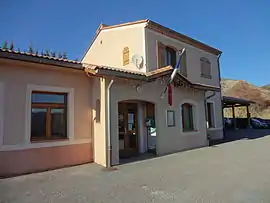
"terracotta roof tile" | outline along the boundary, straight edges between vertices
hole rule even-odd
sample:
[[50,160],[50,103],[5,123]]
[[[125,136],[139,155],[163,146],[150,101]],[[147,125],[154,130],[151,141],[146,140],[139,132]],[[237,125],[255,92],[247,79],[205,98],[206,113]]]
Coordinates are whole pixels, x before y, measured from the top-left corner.
[[67,63],[81,64],[80,62],[72,60],[60,58],[48,56],[45,56],[33,53],[25,52],[20,52],[12,50],[0,48],[0,52],[12,53],[15,54],[27,56],[31,56],[41,58],[53,60],[58,61],[69,62]]

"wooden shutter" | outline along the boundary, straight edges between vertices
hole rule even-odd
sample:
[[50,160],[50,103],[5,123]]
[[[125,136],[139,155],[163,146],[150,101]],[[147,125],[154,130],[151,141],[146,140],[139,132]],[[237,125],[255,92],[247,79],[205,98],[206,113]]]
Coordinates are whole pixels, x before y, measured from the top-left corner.
[[180,63],[180,73],[185,76],[187,76],[187,62],[185,61],[187,61],[186,57],[186,53],[187,52],[183,53]]
[[206,60],[205,63],[205,74],[209,77],[211,77],[211,65],[209,60]]
[[205,72],[204,67],[205,67],[204,62],[204,58],[201,58],[200,60],[201,72],[202,77],[203,76]]
[[202,77],[211,78],[211,64],[209,60],[205,58],[201,58],[200,60],[201,66],[201,75]]
[[127,47],[126,46],[123,50],[123,66],[127,65],[128,63],[129,65],[129,48]]
[[171,55],[171,59],[170,63],[172,67],[175,67],[177,62],[175,61],[177,61],[176,54],[176,50],[171,48],[171,52],[170,50],[171,54],[170,52]]
[[157,54],[158,64],[157,64],[159,69],[160,68],[161,68],[165,66],[166,49],[166,46],[163,44],[159,42],[157,42]]

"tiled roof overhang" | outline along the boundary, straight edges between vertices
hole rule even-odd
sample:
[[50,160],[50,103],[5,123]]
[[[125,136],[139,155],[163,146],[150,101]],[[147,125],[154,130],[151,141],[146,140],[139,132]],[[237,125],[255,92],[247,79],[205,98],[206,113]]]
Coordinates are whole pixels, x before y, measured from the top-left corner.
[[66,59],[62,59],[53,57],[39,55],[25,52],[21,52],[3,49],[0,48],[0,58],[6,59],[17,60],[28,62],[43,64],[52,65],[69,68],[84,70],[84,69],[81,63],[76,61]]
[[[125,69],[119,69],[103,66],[99,66],[87,64],[85,64],[85,72],[86,72],[92,76],[96,76],[100,77],[109,76],[127,79],[140,80],[144,81],[149,82],[156,80],[156,79],[164,76],[168,76],[172,73],[173,69],[172,66],[168,66],[146,73],[134,71],[130,71]],[[197,83],[193,83],[190,81],[184,76],[179,73],[178,72],[174,82],[178,81],[177,83],[188,86],[192,88],[193,88],[206,91],[215,91],[220,92],[220,87],[213,86]]]

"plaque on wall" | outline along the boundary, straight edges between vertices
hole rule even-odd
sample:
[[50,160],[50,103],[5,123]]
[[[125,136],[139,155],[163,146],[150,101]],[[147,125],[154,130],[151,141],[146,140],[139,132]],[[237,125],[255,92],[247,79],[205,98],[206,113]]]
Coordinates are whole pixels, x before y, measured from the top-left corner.
[[167,125],[169,127],[175,127],[175,112],[172,110],[167,110],[167,116],[166,114],[167,119],[166,117]]

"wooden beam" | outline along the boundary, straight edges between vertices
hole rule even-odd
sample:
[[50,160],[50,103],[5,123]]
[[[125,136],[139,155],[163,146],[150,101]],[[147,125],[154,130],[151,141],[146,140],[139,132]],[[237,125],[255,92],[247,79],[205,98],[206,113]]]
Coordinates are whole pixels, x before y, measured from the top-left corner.
[[248,128],[251,128],[251,121],[249,109],[249,106],[246,106],[247,110],[247,116],[248,124]]
[[233,104],[232,109],[233,119],[234,129],[236,129],[236,125],[235,112],[235,108]]

